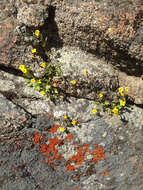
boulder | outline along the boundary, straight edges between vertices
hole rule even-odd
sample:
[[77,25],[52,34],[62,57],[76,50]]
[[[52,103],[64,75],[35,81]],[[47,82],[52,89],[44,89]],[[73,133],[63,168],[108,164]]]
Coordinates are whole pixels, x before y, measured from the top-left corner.
[[[116,3],[112,0],[108,1],[104,0],[94,1],[86,1],[76,0],[60,1],[56,0],[52,1],[34,1],[22,0],[22,8],[17,7],[18,11],[18,18],[19,22],[24,24],[27,26],[37,26],[41,27],[43,23],[43,28],[47,32],[48,40],[47,42],[49,47],[53,47],[62,48],[63,46],[78,47],[82,50],[93,54],[100,57],[104,57],[106,61],[110,63],[120,72],[120,71],[125,73],[125,76],[131,76],[132,80],[128,80],[127,84],[125,80],[121,80],[120,84],[124,86],[126,85],[131,86],[130,82],[136,79],[137,85],[134,85],[134,92],[139,92],[135,95],[130,90],[130,96],[134,99],[136,103],[142,104],[143,100],[141,94],[143,94],[142,89],[142,82],[137,82],[138,81],[142,81],[143,67],[142,60],[143,62],[143,41],[142,16],[141,1],[139,0],[134,1],[130,0],[126,1],[125,0],[121,0]],[[31,15],[35,15],[35,20]],[[48,19],[45,18],[49,15]],[[29,16],[28,11],[30,14]],[[37,15],[36,17],[35,12]]]

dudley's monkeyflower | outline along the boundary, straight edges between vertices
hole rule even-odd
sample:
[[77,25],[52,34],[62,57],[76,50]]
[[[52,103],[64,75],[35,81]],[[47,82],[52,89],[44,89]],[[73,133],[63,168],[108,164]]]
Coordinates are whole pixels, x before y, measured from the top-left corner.
[[40,95],[44,95],[46,93],[44,91],[40,91]]
[[41,66],[44,68],[46,68],[46,63],[44,62],[42,62]]
[[73,120],[72,123],[72,125],[76,125],[77,123],[77,121]]
[[75,85],[76,84],[76,80],[72,80],[71,83],[71,84]]
[[65,130],[64,127],[61,127],[59,130],[62,132],[66,131]]
[[126,102],[122,100],[120,100],[120,104],[121,106],[125,106]]
[[115,115],[118,115],[119,111],[118,108],[115,107],[112,111]]
[[35,35],[38,37],[40,35],[40,31],[39,30],[35,30]]
[[96,111],[98,110],[94,109],[93,108],[92,113],[96,114],[98,112]]
[[33,50],[32,48],[32,53],[36,53],[37,51],[35,47]]

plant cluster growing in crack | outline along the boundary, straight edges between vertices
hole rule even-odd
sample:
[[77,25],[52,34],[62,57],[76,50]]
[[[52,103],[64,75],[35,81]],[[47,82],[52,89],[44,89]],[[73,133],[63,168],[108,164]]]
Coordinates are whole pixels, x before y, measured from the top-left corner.
[[[68,96],[72,96],[78,98],[84,98],[93,101],[97,104],[101,105],[103,111],[109,113],[107,114],[112,114],[117,115],[121,114],[123,110],[124,110],[128,107],[126,107],[128,97],[127,93],[128,91],[128,87],[120,87],[120,88],[116,86],[116,90],[112,90],[112,88],[106,86],[103,82],[98,80],[96,77],[92,77],[88,75],[88,71],[84,68],[83,73],[86,79],[86,81],[82,81],[78,76],[77,79],[73,79],[69,76],[70,77],[66,77],[62,75],[62,71],[59,65],[60,64],[52,63],[52,62],[50,58],[50,51],[48,54],[48,59],[46,59],[50,61],[43,61],[43,57],[40,57],[41,63],[39,63],[40,71],[40,73],[37,77],[34,73],[34,70],[31,70],[31,69],[24,65],[20,65],[19,68],[28,79],[27,86],[33,87],[35,91],[36,90],[39,91],[40,95],[45,96],[51,100],[56,100],[59,98],[64,99],[64,97]],[[45,42],[44,38],[42,34],[39,30],[35,30],[33,33],[34,37],[36,38],[37,42],[41,48],[45,48]],[[37,55],[38,57],[38,52],[36,48],[32,48],[32,59],[36,59]],[[92,113],[95,114],[97,113],[97,109],[93,107]],[[93,93],[92,98],[88,98],[86,94]]]

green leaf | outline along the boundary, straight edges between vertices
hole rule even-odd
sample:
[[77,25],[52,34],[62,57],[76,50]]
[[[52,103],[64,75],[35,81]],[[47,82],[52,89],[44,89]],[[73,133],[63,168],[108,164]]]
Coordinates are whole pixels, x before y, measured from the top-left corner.
[[33,85],[32,86],[31,81],[28,81],[26,85],[29,87],[32,87]]
[[46,85],[46,90],[50,89],[52,87],[50,85]]
[[58,94],[58,90],[56,89],[54,90],[56,94]]
[[106,105],[110,105],[109,101],[105,101],[104,104]]

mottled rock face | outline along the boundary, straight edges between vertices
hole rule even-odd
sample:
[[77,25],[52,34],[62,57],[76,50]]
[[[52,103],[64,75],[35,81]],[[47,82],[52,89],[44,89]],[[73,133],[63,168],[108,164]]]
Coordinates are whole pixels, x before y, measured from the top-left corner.
[[[142,178],[142,173],[143,159],[142,161],[143,109],[134,105],[129,107],[128,111],[122,114],[122,119],[117,116],[110,116],[102,113],[98,114],[99,108],[95,103],[86,98],[80,98],[69,97],[66,102],[62,100],[55,104],[26,85],[26,80],[17,68],[21,64],[30,64],[33,69],[38,62],[32,62],[30,57],[32,46],[26,45],[24,40],[15,41],[15,28],[19,29],[24,37],[27,33],[24,31],[32,26],[42,28],[45,21],[48,17],[52,17],[45,31],[47,32],[53,45],[51,49],[51,58],[53,62],[62,63],[62,67],[63,75],[78,81],[82,80],[88,81],[82,70],[86,69],[89,75],[98,77],[98,83],[93,83],[96,85],[103,83],[110,88],[116,84],[115,76],[118,72],[102,58],[95,55],[95,49],[110,55],[112,47],[116,54],[118,49],[121,55],[126,49],[128,54],[141,60],[142,36],[140,20],[140,14],[138,14],[136,25],[138,32],[134,32],[133,21],[135,18],[134,11],[129,14],[127,9],[126,13],[117,16],[116,13],[121,9],[115,9],[114,13],[107,10],[105,15],[105,10],[121,2],[123,7],[128,0],[120,0],[116,2],[113,0],[87,0],[85,4],[82,0],[1,0],[0,3],[0,111],[0,189],[9,190],[29,190],[33,189],[52,190],[71,190],[75,189],[84,190],[101,190],[105,189],[124,190],[139,190],[143,189]],[[137,104],[143,104],[143,81],[139,76],[142,71],[140,66],[133,74],[137,73],[138,77],[129,76],[124,73],[119,73],[119,77],[120,86],[129,86],[129,94]],[[55,157],[56,165],[51,167],[47,160],[49,155],[41,153],[42,148],[49,146],[49,138],[63,139],[63,143],[51,150],[50,155]],[[71,125],[66,132],[51,130],[57,122],[62,128],[64,125],[64,115],[66,115],[72,120],[77,121],[77,125]],[[64,164],[72,164],[79,170],[75,171],[67,171]],[[57,151],[64,158],[60,160],[51,153]],[[33,141],[32,136],[37,136],[34,134],[40,135],[39,143]],[[123,64],[129,65],[126,63],[127,55],[123,61],[121,56],[119,60],[119,65]],[[58,50],[55,47],[59,42],[60,38],[64,43]],[[90,150],[83,156],[83,147]],[[102,11],[99,6],[101,2],[105,4]],[[131,1],[129,2],[134,2],[139,9],[138,0]],[[115,24],[118,16],[120,18],[116,28]],[[97,108],[97,114],[93,114],[92,110]],[[74,137],[73,139],[67,138],[67,134]],[[99,156],[105,158],[97,162]],[[106,6],[107,1],[111,3],[111,6]],[[82,87],[79,92],[87,89]],[[135,59],[131,64],[137,63]],[[128,34],[130,37],[129,42],[127,38]],[[77,152],[82,155],[77,157]],[[58,36],[55,44],[55,36]],[[129,66],[130,76],[131,74],[131,68]],[[82,162],[76,163],[77,159]],[[93,158],[95,162],[90,163]],[[52,14],[55,9],[55,16]],[[78,152],[78,145],[81,151]],[[119,30],[122,25],[123,30]],[[14,2],[13,5],[8,2]],[[87,52],[92,49],[91,53]],[[112,19],[108,18],[112,15]],[[88,94],[92,97],[92,93]]]
[[31,5],[27,6],[27,5],[20,8],[19,8],[17,16],[17,20],[18,19],[20,23],[25,24],[27,26],[32,26],[36,27],[41,26],[43,25],[45,20],[48,18],[48,14],[47,7],[40,5]]
[[[50,5],[53,0],[20,0],[24,3],[29,4],[39,4]],[[59,0],[59,1],[60,1],[61,0]]]
[[124,73],[119,73],[119,76],[120,86],[128,86],[129,88],[129,93],[128,91],[129,96],[131,96],[133,98],[135,103],[138,104],[143,104],[143,80],[142,78],[134,77],[129,76]]
[[[119,4],[112,1],[90,1],[73,0],[61,1],[55,0],[51,1],[49,0],[45,1],[39,0],[21,0],[16,1],[12,0],[13,5],[6,0],[0,2],[2,10],[0,14],[0,63],[6,65],[17,65],[27,59],[24,56],[24,46],[20,46],[16,47],[14,43],[15,41],[15,29],[18,25],[18,22],[24,26],[35,27],[43,26],[47,18],[51,19],[52,23],[47,23],[47,32],[49,41],[48,44],[52,43],[52,48],[62,41],[64,47],[66,45],[75,47],[76,46],[85,51],[95,54],[97,53],[104,54],[107,59],[113,54],[115,58],[114,65],[118,65],[121,70],[131,76],[134,75],[138,78],[133,78],[126,83],[122,78],[121,81],[121,85],[133,86],[133,82],[136,81],[136,83],[130,92],[130,95],[134,98],[136,103],[140,103],[143,102],[141,89],[142,81],[139,77],[143,74],[143,67],[141,61],[143,57],[143,43],[142,22],[141,20],[142,16],[140,8],[141,2],[140,0],[133,1],[129,1],[133,3],[128,3],[127,1],[121,0],[122,6]],[[55,9],[51,8],[55,7]]]
[[111,55],[117,54],[121,54],[122,49],[123,50],[132,57],[134,57],[139,60],[143,60],[143,56],[142,52],[143,46],[142,21],[141,0],[130,1],[120,0],[120,3],[116,3],[113,1],[108,1],[104,0],[94,1],[85,0],[84,2],[80,0],[69,0],[65,1],[59,0],[21,0],[24,6],[28,5],[28,7],[19,8],[18,19],[23,23],[28,26],[33,25],[40,26],[43,24],[43,20],[47,17],[47,12],[43,9],[42,5],[52,6],[56,7],[56,11],[55,20],[58,27],[59,33],[60,38],[63,39],[66,45],[74,46],[78,46],[87,51],[94,51],[98,49],[99,52],[105,54],[110,52]]

